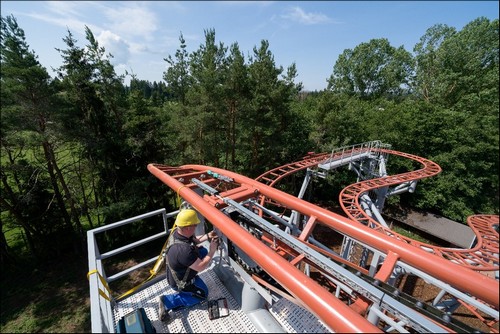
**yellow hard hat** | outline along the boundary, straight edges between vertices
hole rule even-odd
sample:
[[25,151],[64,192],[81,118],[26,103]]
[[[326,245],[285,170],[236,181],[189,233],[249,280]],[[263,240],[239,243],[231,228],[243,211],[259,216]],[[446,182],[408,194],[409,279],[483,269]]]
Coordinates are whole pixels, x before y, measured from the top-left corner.
[[191,209],[182,209],[178,214],[176,219],[175,224],[180,227],[184,227],[194,225],[196,225],[200,223],[200,221],[195,210]]

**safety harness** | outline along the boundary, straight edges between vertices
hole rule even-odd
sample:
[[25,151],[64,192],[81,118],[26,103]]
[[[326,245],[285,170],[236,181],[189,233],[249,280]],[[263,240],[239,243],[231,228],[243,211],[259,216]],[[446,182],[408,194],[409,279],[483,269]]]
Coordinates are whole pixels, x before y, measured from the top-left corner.
[[[186,286],[187,286],[192,283],[193,283],[193,280],[188,281],[187,279],[192,269],[188,267],[182,279],[181,279],[177,276],[177,272],[172,269],[168,262],[168,252],[173,245],[178,244],[184,244],[189,245],[188,243],[175,238],[172,234],[167,243],[167,247],[165,253],[165,262],[166,266],[170,271],[174,280],[176,283],[179,290],[184,290]],[[196,246],[195,249],[197,250]]]

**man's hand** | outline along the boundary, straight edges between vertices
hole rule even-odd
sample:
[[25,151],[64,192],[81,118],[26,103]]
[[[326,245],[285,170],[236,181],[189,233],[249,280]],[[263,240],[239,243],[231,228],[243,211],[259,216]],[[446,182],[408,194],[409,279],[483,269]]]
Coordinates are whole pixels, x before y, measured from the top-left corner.
[[219,236],[218,236],[216,232],[212,230],[207,235],[208,239],[210,243],[210,252],[216,253],[215,252],[217,249],[220,242]]
[[216,249],[217,250],[219,243],[219,237],[217,236],[213,237],[212,236],[210,243],[210,252],[215,253]]
[[208,235],[208,239],[210,240],[215,237],[219,237],[218,236],[215,231],[214,232],[213,230],[209,232]]

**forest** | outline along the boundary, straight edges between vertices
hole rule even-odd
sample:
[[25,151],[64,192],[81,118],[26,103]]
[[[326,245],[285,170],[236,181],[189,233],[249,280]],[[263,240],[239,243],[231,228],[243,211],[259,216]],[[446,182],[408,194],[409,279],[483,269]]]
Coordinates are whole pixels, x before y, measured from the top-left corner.
[[[309,152],[327,152],[336,147],[376,140],[391,144],[393,149],[424,157],[438,163],[443,171],[438,176],[422,181],[414,194],[393,199],[389,204],[432,212],[462,223],[472,214],[499,214],[499,21],[480,17],[470,22],[460,30],[440,23],[430,27],[411,51],[391,45],[387,38],[373,39],[346,50],[336,59],[332,59],[332,73],[325,73],[326,90],[307,92],[297,80],[297,69],[294,63],[284,67],[276,63],[268,41],[263,39],[246,58],[236,41],[226,45],[216,39],[215,29],[204,30],[204,41],[194,52],[188,52],[185,40],[181,33],[176,53],[163,58],[168,66],[161,82],[148,82],[130,74],[116,75],[111,56],[98,42],[88,26],[82,46],[69,29],[63,38],[65,49],[57,49],[63,62],[52,78],[27,43],[24,32],[14,16],[1,17],[1,231],[0,240],[2,279],[14,272],[12,268],[28,258],[42,264],[66,253],[86,258],[86,230],[163,207],[172,212],[174,205],[169,189],[147,172],[147,163],[160,163],[168,165],[201,164],[221,167],[253,178],[272,168],[298,160]],[[413,167],[404,161],[392,161],[392,171],[405,171]],[[129,86],[124,83],[127,75],[131,76]]]

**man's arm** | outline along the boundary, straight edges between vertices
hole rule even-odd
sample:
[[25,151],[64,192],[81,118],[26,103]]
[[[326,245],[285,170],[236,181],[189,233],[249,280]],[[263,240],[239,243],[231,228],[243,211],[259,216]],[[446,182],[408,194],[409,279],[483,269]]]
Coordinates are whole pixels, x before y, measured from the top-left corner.
[[198,272],[205,270],[210,263],[218,247],[218,237],[215,237],[211,238],[210,246],[208,254],[202,259],[196,259],[196,261],[189,267],[192,269]]
[[198,243],[201,243],[208,240],[210,242],[212,238],[217,237],[217,233],[216,235],[215,231],[210,231],[209,233],[201,235],[202,236],[197,236],[196,238],[198,241]]

